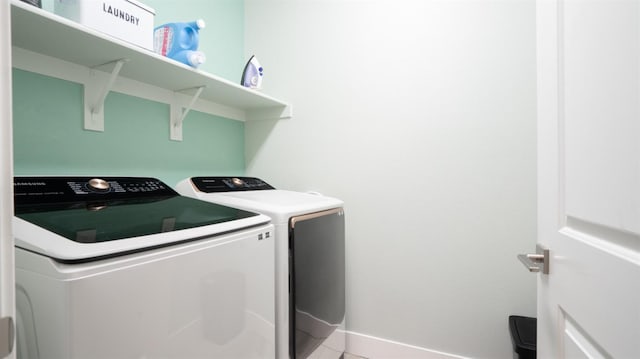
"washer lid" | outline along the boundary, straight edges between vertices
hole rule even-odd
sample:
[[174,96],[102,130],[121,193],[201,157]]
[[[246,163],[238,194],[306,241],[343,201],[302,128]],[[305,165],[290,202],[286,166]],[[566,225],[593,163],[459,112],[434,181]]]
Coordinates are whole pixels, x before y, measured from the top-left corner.
[[254,213],[181,196],[159,180],[148,178],[115,177],[99,179],[84,177],[16,177],[14,182],[15,216],[58,236],[51,236],[20,223],[16,231],[16,245],[61,260],[73,260],[111,255],[117,252],[129,252],[153,246],[158,246],[220,234],[268,222],[268,218]]

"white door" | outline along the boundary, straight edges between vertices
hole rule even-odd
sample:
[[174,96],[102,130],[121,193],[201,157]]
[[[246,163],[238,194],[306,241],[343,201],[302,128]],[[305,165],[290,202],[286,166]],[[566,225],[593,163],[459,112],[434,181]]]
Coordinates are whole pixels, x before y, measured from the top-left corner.
[[13,260],[14,250],[11,226],[13,214],[13,188],[12,139],[11,88],[11,41],[9,0],[0,0],[0,358],[8,357],[15,358],[15,351],[11,351],[14,341],[12,333],[15,316],[14,273],[14,264]]
[[539,0],[538,5],[538,162],[538,241],[550,250],[549,274],[540,274],[538,281],[538,358],[640,358],[640,0]]

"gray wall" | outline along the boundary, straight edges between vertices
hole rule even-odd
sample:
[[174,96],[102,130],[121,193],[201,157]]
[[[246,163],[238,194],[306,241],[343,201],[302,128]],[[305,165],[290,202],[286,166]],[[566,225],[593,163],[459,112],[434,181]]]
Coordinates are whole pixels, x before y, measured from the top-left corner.
[[279,188],[318,191],[345,200],[347,218],[347,330],[435,350],[477,358],[511,358],[507,321],[508,314],[535,315],[535,276],[526,272],[514,255],[535,249],[536,158],[535,87],[535,4],[533,0],[407,1],[245,0],[245,56],[255,53],[265,69],[264,92],[292,102],[294,119],[245,123],[247,174],[261,177]]

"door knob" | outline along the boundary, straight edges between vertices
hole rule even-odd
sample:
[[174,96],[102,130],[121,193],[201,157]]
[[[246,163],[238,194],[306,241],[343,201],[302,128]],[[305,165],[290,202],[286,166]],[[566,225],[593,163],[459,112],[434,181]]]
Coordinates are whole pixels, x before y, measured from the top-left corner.
[[519,254],[517,257],[525,266],[530,272],[540,272],[543,274],[549,274],[549,249],[537,243],[535,254]]

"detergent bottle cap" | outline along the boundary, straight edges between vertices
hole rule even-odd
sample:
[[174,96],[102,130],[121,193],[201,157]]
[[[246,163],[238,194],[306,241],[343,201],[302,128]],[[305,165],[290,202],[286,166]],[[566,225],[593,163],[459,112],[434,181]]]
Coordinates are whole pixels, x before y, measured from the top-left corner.
[[191,65],[191,66],[196,67],[202,64],[206,61],[206,57],[204,53],[200,51],[192,51],[188,56],[188,60]]
[[195,21],[195,27],[199,28],[197,30],[205,28],[206,24],[204,20],[203,19],[199,19]]

